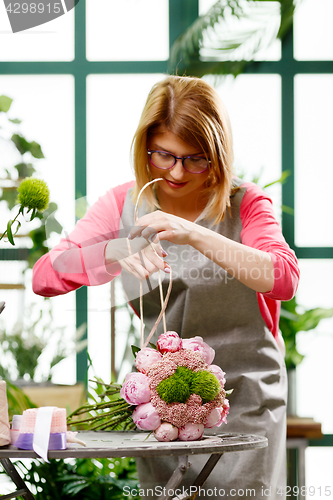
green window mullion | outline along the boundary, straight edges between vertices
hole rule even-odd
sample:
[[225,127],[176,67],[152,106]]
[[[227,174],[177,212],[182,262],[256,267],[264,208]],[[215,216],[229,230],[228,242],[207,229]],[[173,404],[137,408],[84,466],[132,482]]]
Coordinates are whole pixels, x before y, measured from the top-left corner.
[[[282,205],[286,206],[294,210],[294,151],[294,77],[293,66],[294,62],[293,55],[293,36],[292,29],[282,42],[282,59],[281,84],[281,94],[282,118],[281,122],[282,132],[281,140],[282,156],[282,171],[290,170],[290,175],[286,183],[282,184]],[[283,232],[286,239],[291,248],[295,249],[295,238],[294,215],[282,211],[282,222]]]
[[[76,6],[74,10],[75,14],[75,62],[74,67],[75,89],[75,159],[75,199],[86,196],[87,191],[86,164],[86,71],[88,64],[86,58],[86,48],[85,9],[85,0],[81,0]],[[76,291],[76,325],[78,327],[84,323],[88,326],[88,298],[87,287],[82,287]],[[78,353],[76,361],[77,365],[76,370],[77,381],[82,381],[87,383],[87,373],[88,365],[87,350],[85,349]],[[88,335],[88,328],[86,328],[85,339]]]

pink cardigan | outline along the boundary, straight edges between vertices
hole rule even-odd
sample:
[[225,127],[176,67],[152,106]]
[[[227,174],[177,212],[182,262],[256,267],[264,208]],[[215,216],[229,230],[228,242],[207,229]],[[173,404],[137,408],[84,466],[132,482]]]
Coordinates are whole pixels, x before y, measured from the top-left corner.
[[[33,290],[36,294],[48,297],[64,294],[83,286],[93,286],[109,282],[121,272],[121,266],[117,263],[105,266],[104,253],[107,242],[111,239],[118,237],[121,220],[122,209],[128,189],[134,186],[134,180],[111,189],[95,203],[83,218],[78,223],[67,239],[62,239],[58,245],[38,260],[33,269]],[[280,227],[274,216],[271,199],[254,183],[243,183],[241,187],[246,188],[240,207],[240,215],[243,228],[241,232],[241,240],[243,244],[270,253],[274,266],[274,287],[269,293],[257,293],[259,307],[263,318],[267,326],[277,339],[279,328],[280,300],[290,300],[296,292],[299,279],[299,270],[296,257],[285,241]]]

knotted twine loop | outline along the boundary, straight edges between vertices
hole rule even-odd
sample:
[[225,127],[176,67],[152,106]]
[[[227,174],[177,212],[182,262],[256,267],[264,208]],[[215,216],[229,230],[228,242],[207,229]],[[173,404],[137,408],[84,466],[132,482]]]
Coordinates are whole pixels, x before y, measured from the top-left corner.
[[[141,335],[140,348],[142,349],[146,347],[155,332],[160,321],[163,315],[163,323],[164,331],[168,330],[166,327],[165,310],[170,296],[172,285],[172,270],[170,266],[170,279],[166,297],[163,299],[163,291],[162,287],[161,274],[159,269],[158,272],[159,286],[161,306],[161,311],[157,319],[154,324],[152,329],[145,342],[144,339],[144,334],[143,311],[143,289],[142,282],[140,279],[140,305]],[[134,219],[136,223],[138,217],[137,213],[139,200],[142,193],[149,185],[159,181],[163,180],[163,178],[158,178],[145,184],[140,191],[136,202],[134,214]],[[130,245],[129,239],[127,237],[127,243],[129,255],[132,255]],[[159,256],[149,240],[148,241],[150,246],[156,255]]]

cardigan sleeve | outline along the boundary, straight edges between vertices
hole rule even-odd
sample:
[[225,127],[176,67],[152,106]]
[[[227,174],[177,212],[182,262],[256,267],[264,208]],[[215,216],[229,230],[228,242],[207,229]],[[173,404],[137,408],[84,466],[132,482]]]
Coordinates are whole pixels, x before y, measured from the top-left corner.
[[91,207],[83,218],[79,220],[71,234],[38,260],[33,269],[33,290],[36,294],[48,297],[64,294],[76,289],[84,285],[88,286],[98,285],[109,282],[121,272],[121,265],[115,263],[106,267],[104,253],[108,240],[118,238],[121,221],[121,212],[128,189],[134,185],[134,181],[112,188]]
[[298,285],[300,272],[294,251],[287,244],[283,236],[281,228],[274,215],[271,199],[254,183],[243,183],[241,187],[246,189],[240,208],[240,214],[243,228],[241,234],[241,239],[243,244],[250,246],[269,253],[272,259],[274,270],[274,284],[272,290],[266,293],[257,293],[258,301],[261,313],[268,327],[276,338],[279,328],[280,300],[286,301],[291,299],[295,295]]

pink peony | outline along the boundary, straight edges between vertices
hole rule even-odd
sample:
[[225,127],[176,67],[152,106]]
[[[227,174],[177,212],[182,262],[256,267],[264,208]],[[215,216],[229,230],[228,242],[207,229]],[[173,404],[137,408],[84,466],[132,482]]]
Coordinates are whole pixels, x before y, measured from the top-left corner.
[[176,332],[172,331],[169,331],[165,333],[160,335],[158,340],[157,343],[157,347],[159,351],[163,354],[169,352],[175,352],[181,349],[182,347],[182,340]]
[[218,408],[214,408],[209,415],[208,415],[204,425],[206,429],[207,428],[212,428],[216,426],[218,427],[222,424],[222,420],[223,408],[219,407]]
[[142,403],[146,403],[150,401],[151,396],[148,377],[141,373],[133,372],[125,376],[125,380],[120,391],[120,396],[128,403],[132,405],[138,405]]
[[179,428],[179,434],[178,436],[180,441],[192,441],[201,439],[203,435],[204,429],[204,425],[202,424],[197,424],[190,422],[188,422],[183,426]]
[[178,436],[178,428],[171,424],[166,422],[163,422],[154,432],[154,437],[159,441],[167,441],[165,442],[174,441]]
[[221,423],[220,423],[216,425],[221,425],[222,422],[226,424],[227,424],[227,415],[229,414],[229,410],[230,406],[229,401],[228,399],[225,399],[223,405],[223,409],[221,417]]
[[202,356],[207,364],[211,364],[213,360],[215,355],[215,351],[208,344],[203,341],[202,337],[196,336],[189,339],[183,339],[182,345],[183,344],[183,349],[189,349],[194,351],[198,351]]
[[209,371],[213,373],[220,382],[222,388],[223,388],[226,382],[225,375],[226,375],[219,366],[215,365],[210,365],[209,367]]
[[144,403],[137,406],[133,413],[133,420],[137,427],[142,430],[154,430],[161,425],[161,421],[159,416],[156,410],[150,402],[148,403]]
[[155,349],[151,348],[144,348],[137,352],[135,362],[136,367],[140,372],[145,373],[146,373],[147,369],[155,363],[161,360],[162,358],[162,354]]

